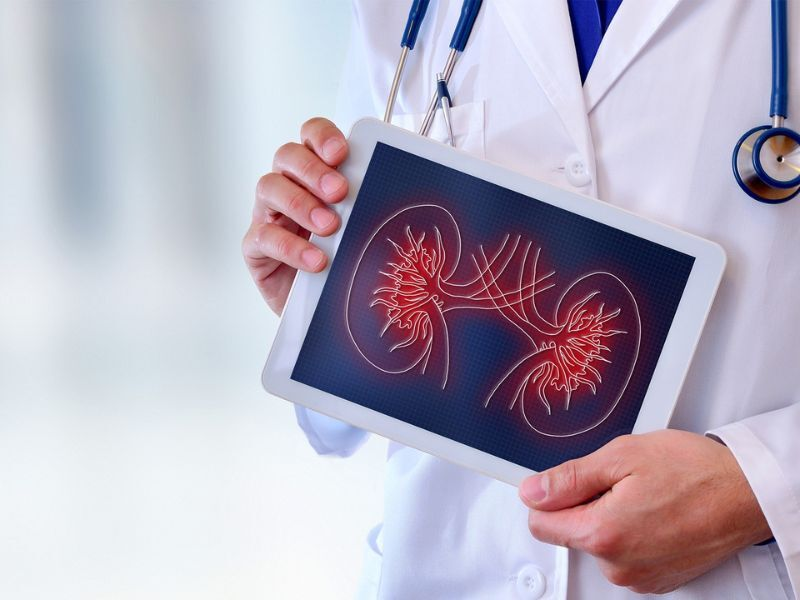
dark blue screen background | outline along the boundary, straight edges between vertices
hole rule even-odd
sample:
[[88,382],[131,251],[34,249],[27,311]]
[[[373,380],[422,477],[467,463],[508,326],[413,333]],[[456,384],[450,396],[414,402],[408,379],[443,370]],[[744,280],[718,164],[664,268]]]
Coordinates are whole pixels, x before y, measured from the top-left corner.
[[[383,144],[377,145],[292,374],[292,379],[442,435],[539,472],[565,460],[590,453],[615,436],[631,432],[694,261],[692,257]],[[424,202],[442,206],[452,213],[461,228],[464,250],[463,263],[481,242],[488,247],[508,233],[517,233],[545,248],[548,262],[555,270],[561,287],[590,270],[602,269],[618,275],[636,296],[641,320],[641,345],[634,372],[616,408],[601,424],[583,434],[563,438],[541,435],[523,423],[517,410],[509,411],[506,402],[494,402],[485,408],[483,402],[499,371],[505,370],[523,352],[526,340],[511,328],[498,326],[481,311],[452,311],[447,323],[452,341],[453,366],[447,386],[443,391],[437,379],[414,370],[402,375],[384,374],[365,361],[348,335],[345,323],[346,292],[365,243],[380,224],[403,207]]]

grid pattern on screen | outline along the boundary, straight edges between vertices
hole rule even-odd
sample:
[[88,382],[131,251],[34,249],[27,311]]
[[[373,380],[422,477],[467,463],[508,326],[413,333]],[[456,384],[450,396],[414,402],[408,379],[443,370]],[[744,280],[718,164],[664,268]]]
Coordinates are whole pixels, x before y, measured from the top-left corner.
[[[374,153],[292,375],[293,379],[537,471],[595,450],[609,440],[632,429],[694,261],[692,257],[386,145],[378,143]],[[621,399],[607,418],[585,433],[564,438],[538,434],[525,424],[517,410],[509,411],[502,400],[483,408],[484,399],[498,373],[503,373],[528,344],[517,332],[490,322],[480,311],[453,313],[449,326],[453,363],[447,387],[443,391],[434,376],[413,371],[402,375],[382,373],[369,364],[356,349],[345,328],[347,290],[366,242],[388,217],[406,206],[429,203],[447,209],[459,224],[462,240],[462,265],[482,243],[488,252],[505,234],[520,235],[542,247],[543,259],[557,272],[561,289],[580,275],[595,270],[610,271],[625,281],[635,296],[641,318],[641,343],[635,369]],[[590,423],[594,405],[587,403],[571,408],[576,419],[583,413]],[[350,317],[367,314],[368,304],[354,309]],[[413,224],[423,229],[431,223]]]

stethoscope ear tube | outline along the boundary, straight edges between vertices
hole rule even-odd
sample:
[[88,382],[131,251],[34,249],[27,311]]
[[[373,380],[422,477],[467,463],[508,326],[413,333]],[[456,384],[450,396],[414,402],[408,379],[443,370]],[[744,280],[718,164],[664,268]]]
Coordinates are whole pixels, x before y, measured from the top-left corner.
[[450,44],[450,48],[459,52],[463,52],[465,48],[481,6],[483,0],[464,0],[462,5],[460,17],[453,34]]
[[384,118],[385,123],[391,122],[394,106],[402,77],[406,61],[409,53],[415,46],[419,31],[425,16],[430,0],[413,0],[409,13],[401,41],[401,53],[390,88],[385,111]]
[[413,51],[419,32],[420,28],[425,16],[430,0],[414,0],[410,9],[406,25],[401,42],[401,47],[407,47]]

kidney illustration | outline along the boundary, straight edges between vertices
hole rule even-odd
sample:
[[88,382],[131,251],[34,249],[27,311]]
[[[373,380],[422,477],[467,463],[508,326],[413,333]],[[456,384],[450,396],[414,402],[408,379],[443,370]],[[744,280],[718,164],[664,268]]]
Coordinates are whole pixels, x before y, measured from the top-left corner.
[[458,359],[447,323],[453,311],[482,311],[496,320],[496,326],[510,328],[525,339],[526,349],[494,382],[488,382],[483,406],[487,409],[499,401],[510,410],[518,410],[529,428],[545,436],[568,437],[596,427],[611,414],[627,388],[639,354],[641,325],[637,301],[622,279],[607,271],[590,271],[569,282],[560,282],[555,271],[543,268],[545,250],[533,241],[510,234],[499,240],[489,240],[491,253],[481,244],[462,255],[462,237],[452,213],[435,204],[418,204],[401,209],[380,224],[369,236],[354,267],[346,297],[345,316],[348,334],[363,359],[385,374],[432,377],[441,388],[446,388],[453,362]]

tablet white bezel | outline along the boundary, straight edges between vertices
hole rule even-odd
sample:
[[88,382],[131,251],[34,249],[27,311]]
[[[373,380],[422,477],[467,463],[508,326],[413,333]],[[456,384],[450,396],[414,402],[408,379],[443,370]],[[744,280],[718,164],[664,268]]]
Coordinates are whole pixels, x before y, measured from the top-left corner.
[[[600,201],[542,183],[452,148],[374,119],[365,119],[356,123],[349,138],[350,155],[340,170],[349,181],[349,196],[335,207],[342,220],[342,226],[333,237],[312,239],[329,257],[333,257],[344,232],[376,144],[380,142],[441,164],[695,257],[695,261],[633,429],[634,434],[664,428],[669,420],[724,270],[726,259],[724,251],[718,244],[638,216]],[[514,485],[534,471],[347,400],[290,379],[291,375],[331,266],[316,274],[300,273],[294,282],[262,376],[263,387],[270,393],[330,416]]]

